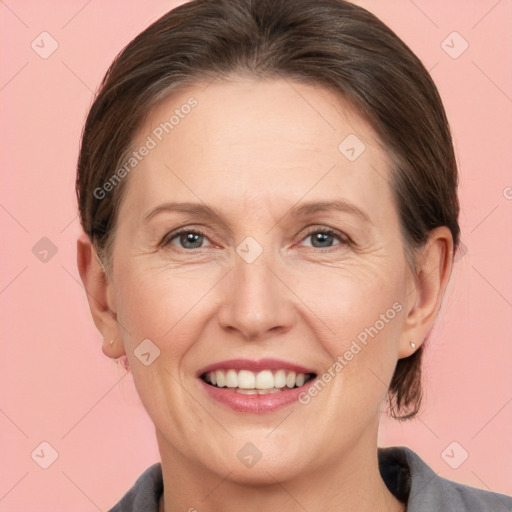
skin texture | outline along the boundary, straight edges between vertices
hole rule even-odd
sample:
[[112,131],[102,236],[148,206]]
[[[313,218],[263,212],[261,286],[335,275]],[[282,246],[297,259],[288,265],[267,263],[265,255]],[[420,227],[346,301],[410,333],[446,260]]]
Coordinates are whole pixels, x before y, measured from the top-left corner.
[[[436,228],[424,248],[415,254],[416,269],[413,273],[407,260],[398,215],[389,184],[390,168],[385,149],[362,119],[328,90],[283,80],[217,80],[207,86],[201,83],[166,98],[149,114],[133,145],[139,148],[155,128],[193,95],[198,104],[138,165],[128,178],[128,188],[120,209],[113,253],[113,273],[106,277],[86,236],[78,240],[78,264],[96,326],[104,337],[103,352],[112,359],[127,354],[137,391],[155,426],[162,462],[165,490],[160,510],[171,512],[195,507],[199,511],[276,510],[398,511],[404,508],[386,489],[377,467],[377,439],[379,416],[397,360],[412,354],[411,339],[419,346],[431,328],[449,278],[453,248],[448,228]],[[279,358],[324,373],[366,327],[372,326],[396,302],[403,307],[307,406],[296,403],[269,414],[238,413],[208,398],[195,372],[209,364],[231,358]],[[220,220],[179,212],[161,212],[145,222],[143,216],[153,208],[170,200],[206,204],[222,212]],[[368,221],[348,211],[320,211],[304,217],[289,217],[291,209],[306,202],[343,200],[363,211]],[[337,149],[348,134],[356,134],[367,148],[353,163]],[[249,235],[264,249],[261,255],[250,265],[236,253],[236,247]],[[148,367],[134,356],[135,348],[147,337],[159,348],[160,356]],[[183,226],[206,234],[194,247],[183,237],[167,237],[168,246],[158,246],[165,236]],[[236,456],[247,442],[254,443],[263,457],[249,469]],[[341,232],[319,245],[315,229],[328,227]]]

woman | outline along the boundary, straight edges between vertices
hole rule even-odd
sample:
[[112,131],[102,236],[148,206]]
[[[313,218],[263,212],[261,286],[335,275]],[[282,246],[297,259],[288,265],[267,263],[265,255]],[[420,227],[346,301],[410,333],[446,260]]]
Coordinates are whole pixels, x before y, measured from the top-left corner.
[[195,0],[168,13],[135,38],[112,64],[91,109],[84,130],[78,167],[77,191],[84,236],[78,240],[78,264],[96,326],[104,338],[103,351],[109,358],[125,358],[146,411],[153,421],[162,462],[149,468],[112,511],[330,510],[343,511],[510,510],[511,498],[479,490],[439,478],[413,451],[403,447],[377,448],[380,411],[387,397],[392,416],[405,420],[417,414],[421,400],[420,365],[423,346],[441,305],[459,238],[456,164],[449,127],[438,92],[424,67],[397,36],[366,10],[340,0]]

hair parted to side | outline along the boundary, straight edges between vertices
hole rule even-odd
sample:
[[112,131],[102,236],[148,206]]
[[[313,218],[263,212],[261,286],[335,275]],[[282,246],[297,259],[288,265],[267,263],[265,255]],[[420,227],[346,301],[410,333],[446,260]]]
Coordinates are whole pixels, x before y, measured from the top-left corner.
[[[367,10],[342,0],[193,0],[174,9],[152,24],[123,49],[107,71],[88,115],[83,131],[77,171],[76,189],[82,226],[90,238],[108,274],[112,269],[111,253],[119,208],[129,177],[121,181],[111,192],[100,198],[95,193],[122,164],[131,148],[134,136],[152,107],[164,97],[191,84],[219,78],[229,80],[237,77],[268,78],[284,78],[329,89],[354,108],[375,130],[393,163],[391,185],[400,217],[405,248],[410,252],[420,248],[427,240],[430,231],[439,226],[447,226],[451,231],[456,248],[459,241],[457,182],[457,167],[448,121],[437,89],[426,69],[409,48],[384,24]],[[418,412],[421,400],[421,359],[425,343],[411,356],[398,361],[389,389],[389,411],[394,418],[406,420]]]

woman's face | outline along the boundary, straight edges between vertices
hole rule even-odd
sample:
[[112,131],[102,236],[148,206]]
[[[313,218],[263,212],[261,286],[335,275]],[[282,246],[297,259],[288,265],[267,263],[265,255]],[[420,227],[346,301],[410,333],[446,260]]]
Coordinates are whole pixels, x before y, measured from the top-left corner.
[[[241,481],[262,481],[288,478],[355,454],[360,446],[376,443],[379,412],[398,358],[405,356],[403,327],[414,282],[405,258],[398,216],[390,187],[390,166],[385,152],[363,120],[343,107],[331,92],[285,80],[215,82],[186,89],[160,103],[150,114],[133,144],[139,159],[129,174],[126,193],[120,208],[113,254],[113,276],[107,292],[121,328],[120,333],[139,395],[154,423],[161,452],[172,457],[184,455],[189,464]],[[297,389],[287,387],[303,384],[301,374],[313,374],[317,377]],[[273,392],[253,390],[271,386]]]

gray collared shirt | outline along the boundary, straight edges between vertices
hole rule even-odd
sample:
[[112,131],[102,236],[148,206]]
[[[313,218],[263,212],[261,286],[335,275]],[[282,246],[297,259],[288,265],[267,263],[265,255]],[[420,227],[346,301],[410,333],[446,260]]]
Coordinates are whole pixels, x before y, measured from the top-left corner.
[[[483,490],[454,482],[438,476],[416,453],[406,447],[378,448],[379,468],[383,479],[391,492],[400,500],[407,503],[407,512],[512,512],[512,497],[501,494]],[[158,512],[159,500],[163,491],[162,471],[160,463],[156,463],[147,469],[137,480],[134,485],[125,495],[109,512]]]

